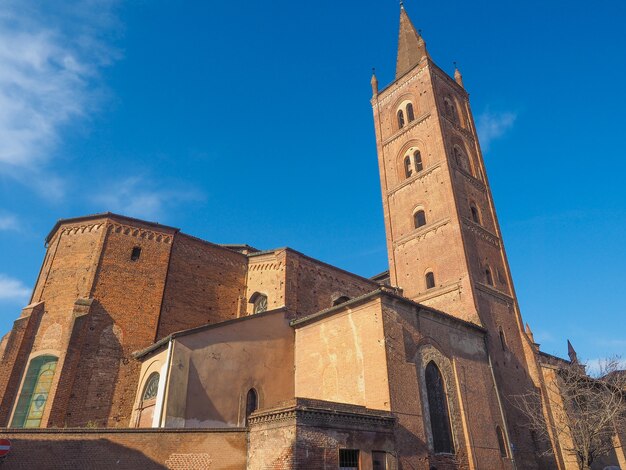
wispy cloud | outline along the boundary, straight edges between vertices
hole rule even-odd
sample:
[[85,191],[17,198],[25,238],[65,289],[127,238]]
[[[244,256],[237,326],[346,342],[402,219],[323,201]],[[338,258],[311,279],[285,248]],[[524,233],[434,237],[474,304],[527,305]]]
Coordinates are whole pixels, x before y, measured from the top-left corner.
[[483,150],[487,151],[491,143],[505,134],[514,124],[517,117],[516,113],[510,112],[494,112],[487,110],[478,116],[477,123],[477,130]]
[[203,200],[203,195],[198,191],[191,188],[179,188],[171,184],[157,184],[145,178],[133,177],[106,185],[108,186],[92,198],[100,211],[110,211],[140,218],[153,219],[164,217],[167,213],[176,208],[179,204]]
[[[58,156],[57,152],[64,126],[88,117],[98,99],[98,72],[115,59],[116,53],[102,38],[102,30],[109,28],[114,24],[113,8],[116,0],[72,0],[50,4],[29,0],[4,0],[0,7],[0,172],[24,180],[39,175],[42,167]],[[57,178],[51,178],[52,186],[47,188],[48,194],[59,195],[62,190]]]
[[18,230],[19,226],[18,218],[13,215],[9,214],[0,214],[0,231]]
[[0,273],[0,300],[6,300],[15,301],[23,303],[27,302],[32,291],[19,280],[10,277]]

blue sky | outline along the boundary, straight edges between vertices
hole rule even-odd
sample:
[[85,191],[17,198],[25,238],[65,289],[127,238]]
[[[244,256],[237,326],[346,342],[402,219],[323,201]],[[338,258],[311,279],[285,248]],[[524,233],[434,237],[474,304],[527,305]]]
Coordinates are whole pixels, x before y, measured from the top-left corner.
[[[285,245],[367,277],[386,269],[385,240],[370,99],[370,70],[375,66],[381,85],[393,81],[399,10],[397,2],[383,0],[294,2],[240,0],[236,2],[76,0],[57,2],[10,0],[0,3],[0,335],[8,331],[29,296],[44,254],[44,238],[57,219],[110,210],[176,226],[188,233],[218,243],[247,243],[263,249]],[[626,75],[626,2],[615,0],[591,4],[582,1],[470,2],[420,2],[408,0],[404,4],[417,27],[422,29],[432,58],[449,73],[457,60],[469,92],[522,312],[545,352],[566,355],[566,338],[570,338],[582,358],[593,359],[626,351],[624,292],[626,256],[626,153],[620,139],[624,137],[626,90],[621,83]]]

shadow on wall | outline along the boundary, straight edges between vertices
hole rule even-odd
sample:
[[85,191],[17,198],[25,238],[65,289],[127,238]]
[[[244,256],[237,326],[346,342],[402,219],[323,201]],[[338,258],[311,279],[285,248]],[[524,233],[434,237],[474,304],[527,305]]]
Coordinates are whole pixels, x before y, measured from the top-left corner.
[[11,451],[4,460],[0,460],[0,466],[1,470],[24,469],[36,469],[41,470],[66,468],[85,469],[124,469],[133,470],[164,469],[169,468],[155,461],[138,451],[115,443],[107,439],[81,439],[45,440],[17,439],[11,438],[12,447]]

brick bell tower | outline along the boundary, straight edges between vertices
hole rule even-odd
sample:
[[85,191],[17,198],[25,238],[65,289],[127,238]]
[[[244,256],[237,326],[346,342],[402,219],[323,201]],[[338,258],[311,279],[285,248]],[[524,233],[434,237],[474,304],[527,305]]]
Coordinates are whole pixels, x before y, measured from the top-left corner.
[[524,331],[481,152],[467,94],[458,69],[452,78],[436,65],[429,56],[425,42],[412,23],[405,9],[401,6],[399,38],[395,81],[379,92],[377,78],[372,76],[372,100],[381,182],[391,284],[402,288],[406,297],[484,327],[488,332],[488,345],[509,431],[507,438],[520,468],[535,468],[542,463],[535,461],[535,444],[528,430],[519,425],[522,421],[510,398],[540,384],[529,340]]

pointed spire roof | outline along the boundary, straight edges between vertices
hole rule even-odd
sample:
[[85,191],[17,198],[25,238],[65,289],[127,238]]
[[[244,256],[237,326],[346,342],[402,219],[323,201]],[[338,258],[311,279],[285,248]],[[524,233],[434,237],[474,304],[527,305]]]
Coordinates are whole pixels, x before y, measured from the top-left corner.
[[426,46],[424,40],[415,28],[401,2],[397,63],[396,70],[396,78],[398,78],[416,66],[420,62],[423,57],[427,56]]
[[578,363],[577,353],[569,340],[568,338],[567,342],[568,350],[568,355],[572,363]]

